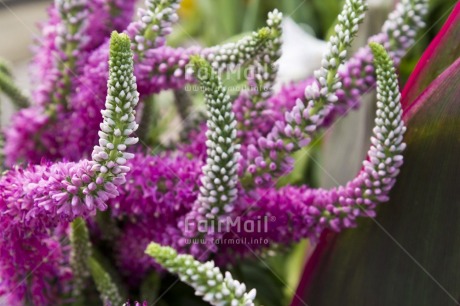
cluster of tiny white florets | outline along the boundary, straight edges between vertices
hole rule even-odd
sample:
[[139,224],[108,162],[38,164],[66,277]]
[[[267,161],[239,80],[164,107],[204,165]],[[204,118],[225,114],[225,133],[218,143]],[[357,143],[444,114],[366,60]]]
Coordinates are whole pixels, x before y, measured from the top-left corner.
[[106,201],[119,195],[117,186],[125,182],[125,175],[130,169],[125,165],[127,160],[135,156],[131,153],[126,152],[128,146],[137,143],[138,139],[130,136],[139,127],[135,121],[135,107],[139,99],[139,95],[137,91],[136,80],[133,74],[133,56],[129,37],[125,34],[120,34],[113,32],[111,37],[110,48],[108,91],[105,107],[106,109],[102,111],[103,121],[100,126],[99,137],[99,145],[95,146],[92,153],[92,160],[82,160],[77,163],[56,163],[46,168],[47,173],[35,188],[38,195],[34,200],[36,207],[42,207],[47,211],[55,209],[57,214],[52,216],[50,222],[55,222],[57,218],[71,220],[79,216],[95,215],[96,209],[103,210],[107,208]]
[[261,48],[267,47],[267,41],[271,31],[267,28],[263,28],[256,32],[253,32],[250,36],[246,36],[240,40],[234,43],[229,43],[207,49],[200,55],[210,62],[213,68],[218,71],[231,70],[256,57],[260,52]]
[[235,144],[237,135],[236,126],[236,122],[229,97],[219,78],[206,61],[198,57],[192,57],[191,62],[192,67],[199,82],[204,88],[208,119],[207,124],[208,130],[206,134],[207,157],[206,164],[203,168],[202,186],[200,188],[200,194],[198,200],[200,204],[198,212],[209,219],[213,218],[222,213],[222,208],[225,212],[229,212],[233,210],[233,203],[237,195],[237,182],[238,180],[237,171],[239,155],[239,145]]
[[89,37],[86,33],[88,26],[89,10],[87,0],[55,0],[55,4],[61,20],[57,27],[57,34],[55,41],[58,52],[55,56],[58,58],[57,65],[58,73],[62,75],[57,76],[57,85],[56,92],[52,95],[56,103],[61,103],[63,98],[67,96],[69,90],[71,85],[71,77],[76,66],[76,62],[80,55],[83,49],[89,41]]
[[[254,85],[257,89],[257,95],[252,99],[261,100],[259,99],[266,100],[271,96],[274,83],[276,79],[278,70],[277,61],[281,55],[282,17],[283,19],[283,14],[276,9],[268,14],[267,24],[270,30],[270,37],[268,41],[267,48],[263,48],[254,61],[253,68],[253,75],[250,77],[255,84],[250,84],[251,88]],[[259,101],[252,101],[256,103]]]
[[196,290],[195,292],[197,296],[202,296],[202,299],[212,305],[221,306],[225,305],[232,306],[253,306],[256,295],[255,288],[248,292],[245,284],[233,279],[232,275],[227,271],[224,276],[218,267],[216,267],[213,261],[202,263],[196,260],[190,255],[180,255],[173,249],[169,247],[164,247],[152,242],[147,248],[146,253],[156,259],[156,261],[170,272],[178,275],[181,281],[185,282]]
[[425,26],[424,18],[428,11],[428,0],[402,0],[397,4],[395,9],[389,16],[383,27],[383,31],[390,37],[389,46],[385,46],[388,50],[392,50],[392,58],[398,62],[404,56],[406,51],[414,42],[418,30]]
[[[338,23],[335,28],[335,34],[330,39],[327,50],[322,61],[322,67],[315,72],[316,81],[305,89],[305,95],[307,103],[298,99],[294,107],[285,114],[285,122],[279,120],[268,135],[258,140],[258,150],[250,145],[248,149],[249,164],[248,171],[258,185],[266,183],[276,176],[282,175],[292,170],[292,159],[289,155],[293,151],[309,144],[311,140],[311,135],[323,121],[329,112],[331,107],[338,99],[336,92],[343,86],[339,80],[338,69],[345,62],[347,50],[358,30],[358,26],[362,22],[367,6],[365,0],[346,0],[343,9],[338,18]],[[275,160],[270,156],[277,156]]]
[[363,21],[365,12],[367,8],[366,1],[362,0],[347,0],[342,11],[338,17],[338,23],[335,27],[335,34],[330,39],[327,46],[327,50],[322,59],[322,67],[314,73],[317,83],[306,88],[305,93],[307,100],[316,100],[321,98],[330,103],[335,103],[338,99],[335,92],[342,87],[337,74],[338,67],[343,64],[347,55],[347,49],[349,48],[353,38],[357,33],[359,24]]
[[146,0],[145,3],[146,9],[139,9],[138,13],[139,17],[139,21],[130,25],[128,32],[134,31],[133,35],[134,37],[133,48],[138,55],[138,56],[142,57],[145,50],[156,48],[164,45],[166,41],[165,37],[172,32],[172,25],[179,20],[178,16],[176,12],[180,5],[180,0]]
[[406,128],[402,119],[402,109],[400,103],[400,94],[397,77],[393,63],[385,49],[382,45],[375,43],[369,43],[374,55],[374,64],[377,76],[377,107],[375,125],[371,139],[371,146],[368,152],[368,159],[363,162],[363,167],[358,176],[345,185],[328,191],[322,190],[317,191],[314,205],[309,208],[311,215],[315,217],[318,225],[317,234],[321,232],[322,225],[327,223],[329,227],[336,231],[356,224],[356,218],[360,216],[371,217],[375,216],[375,209],[377,204],[388,201],[390,191],[394,185],[400,168],[403,163],[402,153],[405,148],[403,138]]
[[[308,134],[314,131],[328,113],[328,106],[338,100],[336,93],[342,86],[339,79],[338,70],[340,66],[344,63],[347,55],[347,50],[350,46],[353,39],[357,33],[359,24],[363,21],[367,5],[365,0],[346,0],[344,7],[338,17],[338,23],[335,27],[335,33],[330,39],[327,46],[327,50],[323,57],[321,64],[321,68],[314,72],[316,82],[306,87],[305,92],[307,102],[307,106],[299,100],[290,113],[286,113],[286,120],[288,123],[284,132],[289,138],[291,134],[302,134],[302,131],[296,131],[296,125],[303,125],[304,132]],[[308,144],[310,137],[302,137],[298,135],[298,145],[301,146]]]
[[260,120],[264,120],[262,114],[269,109],[268,103],[268,99],[272,96],[274,84],[277,76],[278,68],[277,62],[281,55],[282,17],[282,13],[277,10],[268,13],[267,25],[270,32],[266,47],[262,48],[252,61],[247,78],[248,85],[248,89],[241,92],[239,97],[234,101],[234,108],[239,124],[239,136],[243,142],[255,142],[259,134],[255,127],[259,125]]
[[[304,118],[303,122],[306,126],[304,131],[308,133],[315,129],[322,119],[327,115],[328,111],[326,106],[330,103],[335,103],[338,99],[336,93],[342,86],[337,73],[339,68],[345,61],[347,54],[347,50],[357,33],[359,24],[363,21],[367,5],[365,0],[346,0],[344,7],[338,17],[338,23],[335,27],[335,34],[330,39],[328,43],[326,52],[323,57],[321,64],[321,68],[313,72],[317,81],[305,88],[305,96],[307,100],[307,108],[299,101],[290,113],[286,114],[287,121],[292,125],[297,123],[296,117]],[[290,128],[286,129],[290,132]]]
[[366,191],[365,195],[370,196],[370,195],[377,196],[386,194],[393,185],[403,162],[403,156],[401,155],[406,146],[403,142],[403,136],[406,130],[402,117],[402,110],[400,102],[401,97],[396,73],[392,61],[386,52],[383,46],[371,43],[371,48],[374,54],[374,61],[376,65],[377,83],[377,109],[375,122],[375,126],[373,130],[374,136],[370,138],[372,144],[368,153],[369,159],[363,162],[364,169],[368,174],[373,185],[364,184],[370,189]]
[[100,177],[111,180],[118,178],[119,181],[123,181],[125,173],[130,170],[125,165],[128,159],[135,157],[132,153],[126,152],[127,147],[138,142],[138,138],[134,137],[129,137],[137,130],[138,125],[135,121],[135,116],[136,112],[134,109],[139,100],[139,94],[137,91],[136,79],[133,73],[133,60],[132,53],[130,49],[130,41],[127,35],[114,33],[112,36],[109,65],[110,69],[108,84],[108,92],[105,105],[105,110],[101,111],[103,116],[103,121],[100,126],[99,137],[99,145],[94,147],[92,158],[95,163],[92,170],[98,172]]
[[68,45],[72,45],[73,54],[66,54],[74,57],[78,57],[78,50],[80,49],[88,42],[89,38],[85,35],[85,31],[89,25],[88,22],[89,10],[87,0],[56,0],[55,3],[62,21],[59,25],[57,31],[58,35],[56,38],[56,44],[59,49],[65,52]]

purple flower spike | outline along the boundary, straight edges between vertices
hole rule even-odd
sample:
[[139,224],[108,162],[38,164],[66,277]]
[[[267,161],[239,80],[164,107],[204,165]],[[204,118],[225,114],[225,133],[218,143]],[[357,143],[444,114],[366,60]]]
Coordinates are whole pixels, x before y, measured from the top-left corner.
[[[106,109],[102,111],[104,120],[101,124],[99,145],[94,147],[91,161],[83,160],[77,163],[62,163],[34,165],[26,169],[14,168],[0,178],[0,222],[5,236],[0,243],[0,293],[5,293],[7,289],[18,287],[19,291],[12,293],[12,305],[21,304],[26,295],[31,295],[35,305],[49,304],[48,298],[53,300],[52,288],[56,287],[56,292],[61,289],[55,286],[47,288],[63,273],[56,271],[62,256],[54,250],[58,248],[45,245],[49,232],[59,224],[77,217],[93,214],[98,210],[105,210],[109,199],[116,197],[119,193],[117,186],[125,182],[125,174],[129,171],[129,167],[125,166],[126,161],[133,158],[133,154],[126,151],[127,147],[136,143],[138,138],[129,137],[137,128],[134,109],[139,99],[133,72],[133,57],[130,48],[130,41],[127,35],[114,32],[111,37],[110,60],[110,72]],[[34,271],[34,280],[26,280],[30,271]],[[39,274],[36,270],[37,266],[41,269],[48,269]],[[35,280],[35,276],[43,278]],[[45,264],[41,265],[44,258]]]
[[150,51],[164,45],[166,40],[165,37],[171,33],[173,24],[178,21],[178,16],[176,12],[179,7],[180,0],[169,0],[165,1],[159,0],[146,0],[145,5],[147,9],[138,9],[139,20],[130,24],[127,29],[127,32],[133,41],[132,46],[138,62],[146,56],[148,57]]
[[375,217],[375,208],[379,203],[388,201],[388,195],[395,182],[403,161],[402,153],[405,148],[403,141],[403,136],[406,129],[402,120],[402,109],[400,103],[400,96],[397,77],[393,63],[383,46],[372,42],[370,46],[374,54],[377,77],[377,108],[374,131],[374,135],[370,138],[372,144],[368,152],[368,159],[363,162],[363,168],[356,178],[343,187],[334,188],[328,191],[319,189],[310,193],[313,198],[309,211],[311,218],[312,235],[318,236],[322,229],[327,227],[336,231],[355,225],[356,218],[360,216]]

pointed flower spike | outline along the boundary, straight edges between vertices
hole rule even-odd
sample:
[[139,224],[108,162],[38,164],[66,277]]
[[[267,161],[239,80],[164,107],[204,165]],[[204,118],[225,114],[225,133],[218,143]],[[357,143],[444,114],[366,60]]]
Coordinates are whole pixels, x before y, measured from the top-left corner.
[[[338,17],[338,23],[335,28],[335,34],[330,38],[327,49],[322,61],[322,67],[315,72],[316,81],[305,89],[306,105],[299,99],[293,109],[285,115],[286,121],[277,122],[272,130],[267,136],[258,140],[259,152],[255,146],[250,146],[250,162],[248,174],[257,185],[269,183],[274,178],[285,174],[292,170],[292,160],[289,155],[293,151],[301,148],[309,144],[311,140],[311,134],[319,126],[330,111],[332,106],[338,99],[336,93],[341,87],[338,76],[338,69],[346,60],[347,50],[358,30],[358,26],[364,18],[364,14],[367,8],[366,1],[362,0],[346,0],[342,11]],[[272,160],[271,155],[277,155],[277,160]],[[274,154],[269,153],[279,151]]]
[[[108,91],[105,105],[106,109],[102,111],[103,121],[100,125],[99,144],[94,147],[91,161],[83,160],[77,163],[60,163],[32,166],[25,170],[15,169],[9,172],[10,179],[17,181],[18,185],[5,188],[10,189],[18,189],[22,184],[29,185],[29,177],[33,178],[35,188],[27,188],[28,192],[24,194],[11,190],[13,194],[32,202],[28,207],[32,210],[30,224],[33,220],[39,225],[46,222],[54,224],[63,220],[72,220],[77,217],[95,213],[96,209],[105,210],[107,200],[116,197],[118,193],[117,187],[125,182],[125,175],[130,169],[125,164],[127,160],[133,158],[133,154],[126,151],[129,146],[137,143],[138,139],[132,135],[138,126],[135,120],[135,107],[139,99],[139,95],[136,88],[136,80],[133,74],[133,57],[130,47],[130,38],[125,34],[120,34],[113,32],[111,37],[110,48]],[[10,205],[16,206],[13,196],[9,200]]]
[[136,60],[142,60],[144,56],[148,56],[148,50],[154,49],[163,46],[166,41],[165,37],[171,33],[172,29],[172,25],[178,21],[178,16],[176,12],[180,5],[180,0],[146,0],[145,3],[146,9],[139,9],[138,13],[139,17],[139,21],[134,22],[129,25],[127,30],[128,34],[133,40],[132,46],[134,51],[137,56]]
[[389,18],[385,23],[383,27],[383,31],[389,37],[388,42],[384,45],[387,50],[394,50],[390,54],[394,62],[398,63],[405,54],[407,49],[414,43],[418,30],[425,27],[425,23],[424,19],[428,12],[428,0],[402,0],[397,3],[395,10],[390,14]]
[[345,186],[326,191],[321,189],[315,191],[313,208],[308,211],[314,212],[315,226],[314,233],[319,234],[325,225],[336,231],[355,225],[355,220],[358,216],[371,217],[375,216],[375,208],[377,204],[387,201],[391,189],[395,183],[399,170],[403,163],[402,153],[405,148],[403,138],[406,128],[402,119],[402,110],[400,102],[400,94],[397,77],[393,63],[385,49],[382,45],[375,43],[369,43],[374,55],[377,77],[377,107],[375,125],[371,139],[372,144],[368,152],[368,159],[363,162],[363,168],[355,179],[351,181]]
[[[270,32],[266,48],[262,48],[256,57],[248,78],[251,99],[253,104],[258,104],[258,102],[264,101],[271,96],[274,83],[277,76],[278,68],[276,61],[278,60],[281,54],[281,43],[282,27],[281,25],[283,16],[282,13],[275,9],[275,11],[269,12],[267,22],[268,28]],[[257,111],[261,111],[263,107],[259,106]]]
[[276,9],[273,11],[268,13],[267,25],[269,26],[270,32],[270,36],[267,48],[262,49],[255,61],[255,69],[252,76],[251,76],[253,83],[248,85],[254,85],[257,90],[256,96],[252,98],[253,105],[262,100],[265,100],[271,96],[273,87],[277,76],[278,68],[277,62],[281,55],[281,47],[282,25],[283,14]]
[[243,90],[235,101],[233,109],[237,118],[239,134],[239,142],[243,144],[252,143],[256,143],[256,140],[261,136],[259,127],[265,125],[267,120],[263,117],[263,112],[269,110],[268,99],[273,94],[273,88],[278,72],[278,66],[277,62],[281,54],[282,17],[282,13],[276,9],[268,14],[267,26],[270,31],[270,36],[267,43],[267,47],[261,49],[256,57],[251,64],[248,76],[248,90]]
[[372,145],[368,152],[369,160],[363,162],[363,166],[370,179],[374,182],[373,186],[378,186],[375,182],[376,180],[381,184],[378,188],[373,187],[371,194],[375,196],[380,195],[375,189],[381,189],[386,190],[392,187],[403,161],[402,153],[406,145],[403,142],[403,136],[406,130],[402,117],[401,96],[396,73],[393,62],[383,46],[379,44],[371,42],[369,45],[374,55],[374,62],[376,67],[377,81],[377,110],[374,131],[374,135],[371,139]]
[[265,27],[249,35],[244,37],[240,40],[234,43],[229,43],[205,49],[199,54],[211,63],[212,68],[218,71],[230,70],[247,62],[257,57],[261,50],[269,48],[268,42],[270,38],[271,32],[270,28]]
[[[402,58],[414,43],[417,34],[425,25],[424,19],[428,12],[428,0],[403,0],[396,4],[395,10],[390,14],[388,20],[383,24],[382,32],[370,38],[369,41],[374,41],[383,45],[397,67]],[[360,96],[365,93],[375,85],[376,80],[372,52],[368,46],[366,46],[357,51],[355,55],[340,69],[340,79],[343,85],[343,92],[339,92],[339,100],[334,106],[334,110],[326,122],[328,124],[332,123],[335,115],[345,113],[360,106]]]
[[[397,3],[395,8],[390,14],[382,28],[381,32],[371,37],[368,41],[374,41],[383,45],[389,53],[395,64],[397,66],[410,47],[414,44],[416,35],[425,25],[424,20],[428,11],[428,0],[402,0]],[[376,83],[375,68],[374,70],[372,51],[368,45],[359,49],[344,65],[339,68],[339,77],[342,84],[342,89],[337,91],[338,101],[332,105],[332,109],[329,113],[327,119],[320,123],[318,127],[324,128],[333,123],[335,118],[339,115],[346,115],[351,110],[358,108],[361,102],[359,97],[374,87]],[[294,105],[296,98],[303,99],[301,93],[305,88],[305,82],[311,82],[311,77],[302,82],[292,85],[287,85],[278,93],[271,98],[267,103],[279,108]]]
[[11,101],[15,106],[15,107],[19,109],[28,107],[30,103],[28,97],[24,94],[22,90],[17,87],[14,83],[10,75],[0,70],[0,92],[2,92],[9,97]]
[[208,156],[203,171],[202,184],[198,201],[200,207],[199,211],[209,219],[213,219],[224,211],[228,212],[232,210],[233,203],[237,196],[237,184],[238,180],[237,173],[238,160],[240,156],[239,151],[239,145],[235,144],[236,140],[236,122],[229,97],[218,76],[213,70],[208,62],[197,56],[191,57],[191,66],[200,84],[204,89],[208,118],[207,122],[208,130],[206,133],[207,139],[206,143]]
[[70,243],[71,247],[70,264],[72,268],[73,280],[73,294],[77,299],[85,287],[90,274],[88,266],[88,261],[91,255],[91,244],[89,238],[89,232],[84,220],[80,216],[71,223]]
[[[367,1],[363,0],[346,0],[342,11],[338,17],[338,22],[335,28],[335,34],[329,40],[326,53],[323,56],[321,68],[314,73],[317,82],[316,86],[308,86],[305,91],[305,95],[310,104],[314,104],[314,108],[309,111],[311,116],[318,114],[322,116],[323,109],[329,104],[336,102],[337,98],[335,94],[337,90],[341,88],[341,84],[338,78],[338,67],[344,63],[347,55],[347,50],[350,46],[353,39],[357,33],[359,24],[363,21],[365,12],[367,9]],[[295,114],[294,110],[291,114]]]
[[100,136],[99,145],[95,146],[92,155],[93,162],[95,163],[94,169],[98,172],[98,178],[103,181],[107,181],[111,182],[124,180],[124,175],[129,169],[124,165],[127,160],[134,157],[132,153],[125,152],[127,147],[138,142],[138,138],[134,137],[129,137],[137,130],[138,125],[135,121],[135,116],[136,112],[134,109],[139,100],[139,94],[137,91],[136,79],[133,73],[133,57],[130,48],[130,38],[125,34],[120,34],[113,32],[111,37],[109,69],[108,91],[105,105],[106,109],[102,111],[103,119],[100,127],[99,136]]
[[98,261],[91,256],[88,261],[89,268],[95,284],[98,291],[101,299],[104,305],[123,305],[123,300],[119,292],[118,288],[107,271],[105,271]]
[[231,70],[251,61],[259,54],[261,49],[267,48],[268,40],[270,33],[269,28],[262,28],[260,30],[242,38],[239,41],[211,47],[203,49],[196,47],[191,47],[187,49],[176,49],[165,46],[155,50],[155,56],[151,57],[144,57],[144,60],[139,64],[139,68],[136,72],[138,77],[139,87],[143,94],[157,93],[161,90],[168,89],[177,89],[195,81],[192,69],[186,69],[188,63],[191,55],[198,54],[210,62],[212,67],[218,71]]
[[[92,154],[92,161],[83,164],[72,170],[73,174],[67,181],[65,189],[68,193],[67,197],[71,203],[72,210],[81,206],[93,213],[97,207],[100,211],[106,209],[105,201],[118,195],[117,187],[125,182],[125,175],[130,169],[124,164],[135,155],[126,151],[128,147],[138,142],[138,137],[131,137],[139,126],[135,121],[135,107],[140,99],[137,90],[136,79],[133,73],[133,56],[130,46],[130,38],[125,34],[119,34],[114,31],[111,36],[110,47],[108,91],[105,106],[105,110],[101,111],[104,120],[100,125],[99,138],[99,145],[94,146]],[[54,194],[54,199],[58,196]],[[74,211],[71,215],[75,215]]]
[[8,77],[12,77],[12,74],[10,65],[4,59],[0,58],[0,73],[2,73],[8,76]]
[[156,261],[170,272],[178,275],[181,280],[194,288],[197,296],[201,296],[203,300],[212,305],[253,306],[256,293],[255,288],[247,293],[245,284],[233,279],[230,273],[226,272],[224,276],[218,267],[216,267],[213,261],[202,263],[196,260],[190,255],[179,255],[172,247],[164,247],[152,242],[146,249],[146,253],[154,258]]
[[56,42],[56,47],[58,51],[57,60],[57,82],[55,90],[50,90],[50,94],[55,104],[61,104],[66,105],[66,100],[72,88],[72,81],[74,77],[78,58],[81,56],[81,52],[88,42],[89,38],[86,33],[88,27],[89,5],[87,0],[55,0],[55,5],[61,19],[57,33]]

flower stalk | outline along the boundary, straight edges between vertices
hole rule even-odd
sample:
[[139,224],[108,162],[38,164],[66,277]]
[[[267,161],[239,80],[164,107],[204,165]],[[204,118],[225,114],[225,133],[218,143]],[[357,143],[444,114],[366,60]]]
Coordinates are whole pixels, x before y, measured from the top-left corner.
[[219,78],[212,68],[210,64],[200,57],[192,57],[190,64],[199,82],[204,88],[208,117],[207,123],[208,129],[206,134],[207,138],[206,144],[208,156],[205,167],[203,165],[203,176],[201,180],[202,184],[198,200],[200,207],[197,211],[209,219],[213,219],[225,212],[231,212],[233,209],[233,203],[237,196],[237,184],[238,180],[237,173],[237,169],[239,156],[239,146],[236,142],[236,122],[229,97]]
[[113,281],[111,277],[108,272],[104,270],[104,269],[98,261],[91,256],[88,261],[89,269],[95,283],[101,299],[104,305],[123,305],[123,299],[120,294],[117,285]]
[[224,276],[218,267],[216,267],[213,261],[202,263],[196,260],[190,255],[180,255],[173,249],[169,247],[165,247],[152,242],[150,243],[145,252],[170,272],[178,275],[181,280],[195,289],[195,294],[202,297],[203,300],[213,305],[253,306],[256,295],[256,289],[246,292],[246,285],[234,279],[230,273],[226,272]]
[[377,204],[388,201],[389,193],[396,181],[397,176],[403,163],[402,153],[406,146],[402,139],[406,129],[402,117],[402,110],[400,102],[401,97],[394,65],[388,53],[382,45],[375,43],[370,43],[370,47],[374,55],[374,63],[376,67],[377,81],[377,107],[375,125],[371,139],[372,144],[368,152],[368,157],[363,163],[363,168],[357,177],[344,186],[327,191],[320,189],[313,192],[315,199],[309,209],[311,221],[317,229],[313,232],[320,233],[321,227],[326,226],[337,231],[354,225],[357,216],[374,217]]
[[146,0],[145,5],[146,9],[139,9],[138,14],[140,20],[129,25],[127,31],[133,40],[132,46],[136,56],[136,61],[142,61],[143,57],[148,56],[148,51],[163,46],[166,41],[165,37],[171,33],[173,23],[177,22],[178,16],[176,12],[180,5],[180,0]]
[[258,138],[258,148],[254,145],[250,145],[248,149],[249,165],[247,175],[252,176],[255,185],[268,184],[274,178],[285,174],[292,170],[292,159],[289,155],[293,152],[309,144],[311,140],[311,133],[315,131],[330,111],[332,106],[338,99],[336,93],[342,86],[338,76],[338,69],[346,60],[347,50],[358,30],[358,26],[364,18],[364,13],[367,8],[365,0],[347,0],[338,18],[338,23],[335,28],[335,34],[330,39],[327,50],[322,61],[322,67],[315,72],[316,81],[305,89],[306,104],[299,99],[293,109],[285,114],[285,121],[277,122],[271,132],[265,137]]
[[57,68],[58,74],[56,77],[56,92],[50,92],[55,105],[63,104],[67,108],[67,103],[66,99],[70,94],[72,87],[72,82],[75,76],[75,70],[78,59],[82,51],[90,39],[85,32],[89,26],[88,21],[89,13],[89,6],[87,0],[55,0],[55,4],[61,18],[61,22],[58,29],[56,41],[57,55]]
[[89,232],[84,220],[80,217],[74,220],[71,224],[70,242],[71,246],[70,264],[72,268],[74,286],[73,287],[73,294],[77,299],[82,293],[90,276],[88,265],[88,261],[92,254],[91,247],[91,243],[89,239]]

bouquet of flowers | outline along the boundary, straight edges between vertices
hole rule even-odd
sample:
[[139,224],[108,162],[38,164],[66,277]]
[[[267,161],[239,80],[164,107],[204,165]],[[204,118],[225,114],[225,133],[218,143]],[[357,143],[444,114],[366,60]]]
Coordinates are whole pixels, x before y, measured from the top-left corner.
[[[154,277],[163,277],[168,270],[195,289],[195,293],[211,305],[258,305],[256,292],[223,270],[242,258],[262,255],[269,250],[307,238],[315,243],[325,230],[338,231],[355,226],[358,218],[375,217],[378,204],[388,201],[403,162],[405,128],[396,69],[405,53],[413,44],[427,12],[427,0],[400,0],[379,33],[369,38],[369,44],[351,55],[349,49],[367,10],[366,0],[345,0],[319,69],[310,78],[274,89],[282,43],[282,14],[277,10],[270,12],[264,27],[234,42],[210,47],[172,48],[165,42],[178,18],[179,0],[146,0],[134,21],[135,1],[109,0],[56,0],[50,8],[48,21],[41,25],[42,38],[36,46],[33,63],[36,86],[30,99],[14,85],[7,66],[0,64],[0,88],[21,108],[1,135],[4,171],[0,178],[0,293],[10,305],[128,305],[128,299],[141,301],[140,290]],[[370,149],[358,174],[345,185],[329,189],[290,184],[280,187],[276,183],[295,168],[294,153],[306,148],[318,132],[360,105],[360,96],[375,87],[377,91],[377,109]],[[151,136],[155,127],[151,96],[166,90],[175,90],[178,113],[182,120],[181,138],[167,146],[159,145]],[[222,78],[236,71],[244,71],[246,86],[233,97],[228,94]],[[192,113],[186,88],[197,88],[204,94],[205,112]]]

